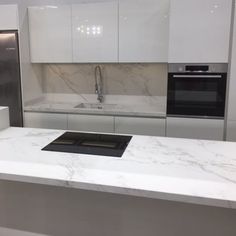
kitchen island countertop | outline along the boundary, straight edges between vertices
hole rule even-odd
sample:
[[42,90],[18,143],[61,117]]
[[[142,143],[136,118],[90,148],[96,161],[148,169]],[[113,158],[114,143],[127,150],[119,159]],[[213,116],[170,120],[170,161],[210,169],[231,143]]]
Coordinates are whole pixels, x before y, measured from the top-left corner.
[[195,140],[142,136],[133,136],[131,141],[122,158],[51,152],[40,150],[45,146],[64,133],[64,131],[56,130],[51,130],[20,128],[8,128],[0,132],[0,179],[6,180],[65,187],[97,191],[149,198],[160,199],[236,209],[236,143],[212,141]]

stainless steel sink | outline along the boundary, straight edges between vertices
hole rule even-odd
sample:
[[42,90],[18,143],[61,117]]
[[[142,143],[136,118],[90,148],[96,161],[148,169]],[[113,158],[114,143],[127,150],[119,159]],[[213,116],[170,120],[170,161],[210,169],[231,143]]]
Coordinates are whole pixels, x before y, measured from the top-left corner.
[[73,108],[84,109],[102,109],[100,110],[105,109],[113,109],[118,105],[114,104],[108,104],[92,103],[81,103],[79,104]]

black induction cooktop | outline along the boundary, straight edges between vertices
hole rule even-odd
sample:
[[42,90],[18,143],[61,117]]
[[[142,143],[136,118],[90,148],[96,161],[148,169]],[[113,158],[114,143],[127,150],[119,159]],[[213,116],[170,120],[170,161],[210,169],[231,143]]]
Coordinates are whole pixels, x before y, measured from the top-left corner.
[[71,153],[87,154],[94,155],[99,155],[115,157],[122,157],[123,154],[132,138],[132,136],[111,135],[105,134],[82,133],[76,132],[65,132],[64,134],[42,149],[42,150],[47,151],[51,151]]

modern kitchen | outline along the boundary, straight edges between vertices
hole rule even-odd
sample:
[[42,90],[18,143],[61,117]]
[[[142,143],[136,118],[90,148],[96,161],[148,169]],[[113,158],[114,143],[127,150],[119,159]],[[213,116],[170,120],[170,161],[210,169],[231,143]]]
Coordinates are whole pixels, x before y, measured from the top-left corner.
[[158,236],[236,236],[236,110],[236,15],[235,0],[0,0],[0,216],[0,236]]

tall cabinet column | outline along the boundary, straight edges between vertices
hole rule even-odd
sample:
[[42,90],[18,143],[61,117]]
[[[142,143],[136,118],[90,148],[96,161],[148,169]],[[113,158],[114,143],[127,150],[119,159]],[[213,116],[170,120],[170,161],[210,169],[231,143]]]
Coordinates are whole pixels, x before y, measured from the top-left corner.
[[228,100],[227,119],[226,139],[228,141],[236,141],[236,23],[235,4],[235,0],[234,2],[234,15],[233,30],[232,47],[232,51],[230,67],[230,71],[228,79],[229,79],[229,89]]

